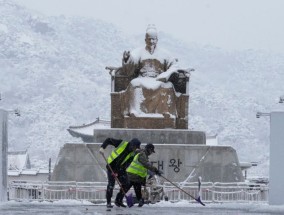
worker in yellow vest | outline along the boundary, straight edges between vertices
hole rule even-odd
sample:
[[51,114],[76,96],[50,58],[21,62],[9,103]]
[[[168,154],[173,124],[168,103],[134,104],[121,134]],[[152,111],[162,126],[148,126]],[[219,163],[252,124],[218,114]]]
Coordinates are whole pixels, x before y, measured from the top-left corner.
[[[99,152],[104,155],[105,148],[109,145],[116,147],[107,158],[107,164],[106,168],[107,168],[108,183],[106,193],[107,204],[107,208],[112,208],[111,201],[115,184],[115,177],[117,177],[123,187],[128,183],[126,169],[132,161],[135,155],[135,151],[140,148],[141,142],[137,138],[133,138],[130,142],[124,141],[120,139],[107,138],[103,143],[100,148]],[[121,197],[117,195],[115,200],[115,204],[120,207],[127,207],[123,203],[123,196]],[[113,171],[115,175],[114,176],[112,172],[109,167],[110,166]],[[119,192],[123,192],[122,190]]]
[[[138,206],[141,207],[144,205],[144,199],[142,198],[142,194],[141,190],[142,186],[145,186],[147,174],[148,174],[148,170],[158,175],[162,175],[162,171],[160,171],[154,166],[153,166],[148,157],[153,153],[155,153],[155,148],[153,144],[152,143],[148,143],[145,147],[145,149],[140,151],[138,154],[136,154],[133,160],[129,166],[126,170],[128,177],[128,183],[126,186],[124,191],[127,192],[133,186],[136,196],[137,199],[139,203]],[[123,193],[119,192],[117,195],[123,198]]]

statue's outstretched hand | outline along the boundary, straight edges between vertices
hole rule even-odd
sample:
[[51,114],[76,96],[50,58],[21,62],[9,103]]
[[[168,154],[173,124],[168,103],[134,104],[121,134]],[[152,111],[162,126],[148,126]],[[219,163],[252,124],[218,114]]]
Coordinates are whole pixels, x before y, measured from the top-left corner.
[[124,51],[123,56],[123,62],[125,62],[125,64],[128,60],[130,56],[130,51]]

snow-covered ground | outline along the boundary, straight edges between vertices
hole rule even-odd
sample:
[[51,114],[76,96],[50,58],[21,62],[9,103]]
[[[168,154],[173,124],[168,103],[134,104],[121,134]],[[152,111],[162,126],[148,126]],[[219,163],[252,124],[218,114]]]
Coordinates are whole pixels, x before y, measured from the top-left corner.
[[156,204],[144,205],[141,209],[135,205],[130,208],[118,208],[115,206],[110,211],[106,211],[105,204],[93,204],[87,201],[65,200],[61,201],[52,202],[16,202],[12,201],[4,203],[0,203],[0,214],[3,215],[25,214],[34,215],[32,214],[43,215],[47,214],[60,215],[64,214],[73,215],[77,215],[86,214],[91,215],[110,214],[119,214],[124,215],[128,214],[139,215],[163,214],[165,215],[188,214],[216,214],[220,215],[227,214],[277,214],[284,214],[284,205],[280,206],[271,206],[267,204],[251,203],[228,203],[218,204],[214,203],[208,204],[205,207],[195,203],[189,203],[186,201],[181,201],[177,203],[166,202],[164,201]]

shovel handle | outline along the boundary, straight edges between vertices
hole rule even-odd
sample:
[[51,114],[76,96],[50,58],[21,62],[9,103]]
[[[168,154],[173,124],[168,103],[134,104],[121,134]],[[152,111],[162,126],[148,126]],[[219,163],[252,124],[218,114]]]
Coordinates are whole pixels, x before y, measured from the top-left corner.
[[126,194],[122,186],[122,185],[117,177],[114,172],[110,165],[111,164],[108,164],[107,160],[104,154],[102,154],[103,157],[109,168],[112,173],[113,176],[119,185],[121,189],[125,196],[126,196]]

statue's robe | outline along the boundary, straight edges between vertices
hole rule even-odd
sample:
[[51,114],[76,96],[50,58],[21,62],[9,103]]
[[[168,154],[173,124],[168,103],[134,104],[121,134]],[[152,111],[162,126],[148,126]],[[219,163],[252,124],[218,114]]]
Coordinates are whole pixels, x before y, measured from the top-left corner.
[[181,94],[176,92],[171,82],[166,82],[172,73],[177,71],[176,59],[169,57],[169,55],[166,51],[156,48],[153,54],[151,54],[143,48],[134,50],[130,53],[130,57],[127,62],[123,66],[123,71],[129,76],[135,77],[130,83],[125,92],[126,109],[124,111],[124,115],[136,116],[137,117],[150,116],[157,117],[162,116],[173,117],[177,117],[176,101],[177,97]]

